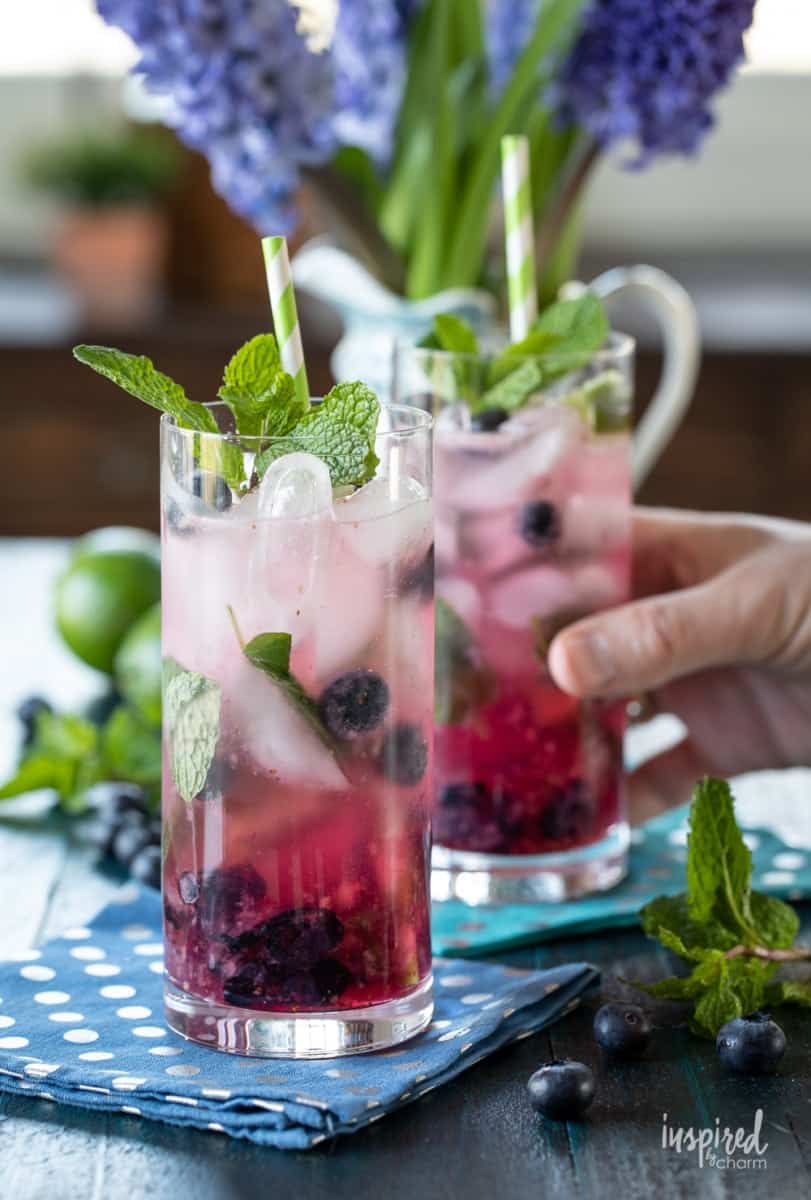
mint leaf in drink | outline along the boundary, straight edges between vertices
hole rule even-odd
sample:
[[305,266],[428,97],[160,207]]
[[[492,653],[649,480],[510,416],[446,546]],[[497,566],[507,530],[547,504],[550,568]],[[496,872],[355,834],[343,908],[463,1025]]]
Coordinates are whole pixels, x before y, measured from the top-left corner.
[[103,730],[102,737],[102,750],[107,774],[114,778],[122,779],[145,786],[155,786],[160,782],[162,760],[160,731],[149,724],[134,710],[120,705],[111,715]]
[[478,354],[478,340],[474,331],[467,321],[452,314],[438,314],[434,319],[433,332],[437,347],[444,351],[457,354]]
[[171,772],[179,795],[189,805],[202,790],[215,754],[219,733],[221,694],[219,684],[201,674],[184,670],[173,675],[164,690],[163,718],[169,740]]
[[360,486],[373,478],[378,462],[374,447],[380,406],[376,396],[368,386],[359,382],[337,384],[322,401],[300,419],[287,435],[277,440],[257,457],[255,468],[260,478],[274,460],[282,455],[299,451],[313,454],[321,458],[329,468],[333,487],[348,485]]
[[563,399],[564,403],[578,410],[585,424],[598,434],[620,432],[630,429],[631,415],[630,390],[620,373],[613,370],[603,372],[568,392]]
[[561,355],[585,355],[590,356],[602,347],[609,333],[609,324],[602,302],[592,293],[586,292],[583,296],[573,299],[558,301],[547,307],[534,322],[531,332],[552,335],[559,340],[554,352]]
[[497,383],[486,390],[471,407],[473,412],[497,406],[508,412],[513,412],[525,404],[533,394],[537,393],[545,382],[545,372],[541,359],[525,359]]
[[491,699],[494,691],[494,681],[491,672],[481,665],[477,653],[475,640],[461,617],[445,600],[437,596],[435,604],[435,642],[436,672],[434,698],[435,720],[438,725],[457,724],[463,721],[477,708]]
[[243,652],[253,665],[264,672],[285,694],[288,699],[318,734],[328,747],[333,748],[335,744],[322,722],[316,705],[290,670],[290,658],[292,646],[291,634],[283,632],[273,632],[259,635],[243,646]]
[[225,369],[223,383],[217,395],[233,412],[238,435],[247,437],[282,436],[290,431],[308,410],[307,402],[297,396],[293,378],[283,369],[276,340],[272,334],[259,334],[243,345],[232,357]]
[[130,394],[162,412],[171,414],[180,426],[200,432],[218,433],[218,427],[213,415],[205,406],[190,400],[181,385],[156,369],[149,358],[130,354],[108,347],[80,345],[74,348],[73,354],[76,359],[110,380]]

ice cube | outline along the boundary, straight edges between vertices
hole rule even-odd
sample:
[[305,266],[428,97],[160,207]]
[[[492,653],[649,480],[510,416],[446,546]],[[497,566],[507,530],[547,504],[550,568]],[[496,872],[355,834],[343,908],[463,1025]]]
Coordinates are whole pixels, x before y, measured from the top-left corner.
[[314,582],[314,587],[304,599],[312,616],[311,629],[314,646],[314,675],[323,687],[339,670],[354,665],[365,665],[358,661],[358,654],[378,636],[384,603],[384,582],[375,566],[354,554],[344,540],[337,535],[337,526],[332,524],[333,535],[327,554]]
[[258,767],[285,784],[308,784],[339,791],[347,786],[347,781],[334,756],[312,725],[286,693],[259,670],[243,659],[230,678],[227,697],[228,715],[236,735]]
[[463,403],[456,403],[445,406],[441,409],[436,419],[436,433],[438,437],[446,433],[450,434],[471,431],[471,415],[468,406]]
[[363,560],[375,564],[395,563],[404,560],[415,561],[425,554],[432,540],[431,507],[426,487],[412,477],[393,472],[386,476],[374,479],[348,497],[337,501],[334,509],[336,520],[341,524],[343,539],[354,554]]
[[616,499],[611,496],[602,496],[575,494],[570,497],[563,508],[562,521],[562,535],[558,548],[562,554],[593,554],[615,549],[630,541],[630,505],[625,498]]
[[534,412],[532,422],[510,421],[493,434],[471,434],[460,437],[457,444],[446,438],[438,445],[437,486],[447,501],[466,511],[481,512],[515,503],[536,493],[539,487],[548,492],[552,475],[565,464],[582,433],[577,414],[556,406]]
[[475,585],[468,580],[460,577],[446,576],[437,580],[437,595],[441,597],[462,620],[469,629],[473,630],[478,623],[481,607],[481,598]]
[[515,572],[494,585],[488,595],[488,613],[501,624],[516,629],[526,629],[530,627],[533,618],[546,618],[558,612],[573,610],[577,605],[578,591],[574,578],[556,567],[543,565]]
[[258,511],[261,518],[307,519],[330,511],[332,504],[332,488],[329,469],[323,460],[314,455],[303,453],[291,453],[276,459],[266,471],[259,488]]

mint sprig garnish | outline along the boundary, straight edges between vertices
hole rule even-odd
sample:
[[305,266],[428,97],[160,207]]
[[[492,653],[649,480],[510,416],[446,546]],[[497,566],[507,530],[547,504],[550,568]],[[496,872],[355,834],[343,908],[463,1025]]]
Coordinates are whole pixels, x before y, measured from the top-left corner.
[[178,793],[188,805],[202,791],[215,754],[220,732],[221,690],[216,682],[201,674],[183,669],[177,670],[170,668],[170,678],[164,689],[163,712],[164,729],[169,741],[171,773]]
[[257,457],[255,468],[260,478],[276,458],[292,452],[306,452],[320,457],[328,466],[333,486],[360,486],[373,478],[378,462],[374,448],[380,405],[373,391],[361,382],[336,384],[322,402],[300,419],[287,435],[274,441]]
[[283,369],[276,340],[272,334],[259,334],[242,346],[232,357],[225,369],[223,383],[217,395],[231,410],[240,436],[263,437],[281,436],[289,432],[308,411],[306,402],[297,396],[292,376]]
[[[214,443],[202,438],[196,454],[204,469],[221,474],[232,489],[240,491],[245,479],[243,451],[238,438],[252,439],[247,448],[257,450],[253,439],[261,439],[255,465],[259,478],[276,457],[299,450],[322,458],[329,468],[333,486],[360,486],[373,478],[378,462],[374,447],[380,405],[374,393],[363,382],[337,384],[320,405],[310,408],[296,393],[292,377],[283,369],[275,337],[261,333],[237,351],[226,366],[218,396],[232,411],[236,430],[235,441],[220,440]],[[172,416],[180,427],[203,433],[220,433],[217,423],[209,408],[189,399],[181,385],[156,369],[150,359],[105,347],[81,345],[73,349],[76,358],[142,401]]]
[[[520,408],[542,389],[561,377],[585,366],[603,345],[609,332],[609,324],[602,304],[596,296],[588,292],[579,298],[555,302],[542,312],[525,338],[509,346],[487,364],[487,371],[482,371],[478,362],[461,360],[454,364],[457,398],[466,402],[473,413],[492,407],[502,407],[510,413]],[[431,332],[419,343],[422,347],[458,354],[478,355],[479,347],[474,330],[461,318],[445,314],[436,317]],[[604,398],[602,394],[583,393],[579,397],[581,406]],[[597,417],[589,413],[589,422],[596,428]]]
[[735,820],[733,798],[727,782],[707,778],[696,786],[690,815],[685,893],[657,898],[640,910],[644,932],[692,965],[690,974],[640,986],[654,996],[695,1002],[690,1026],[700,1035],[714,1037],[725,1022],[763,1006],[791,1002],[811,1005],[811,983],[771,980],[781,963],[811,959],[811,950],[793,946],[800,923],[795,910],[779,899],[751,889],[752,857]]

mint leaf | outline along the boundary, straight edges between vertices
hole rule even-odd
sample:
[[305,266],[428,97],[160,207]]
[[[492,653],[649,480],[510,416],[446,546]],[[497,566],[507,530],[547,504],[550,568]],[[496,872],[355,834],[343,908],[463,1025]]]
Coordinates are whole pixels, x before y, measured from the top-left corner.
[[288,699],[308,722],[328,747],[332,749],[335,744],[322,722],[316,705],[290,670],[290,659],[292,640],[290,634],[281,632],[259,634],[243,647],[243,652],[253,665],[264,672],[285,694]]
[[438,596],[435,603],[435,648],[436,668],[434,698],[435,720],[438,725],[459,724],[474,710],[492,698],[495,686],[493,675],[480,664],[474,639],[461,617],[445,600]]
[[61,795],[70,794],[75,776],[75,767],[72,761],[46,754],[35,752],[26,757],[20,764],[15,774],[0,787],[0,800],[8,799],[41,789],[52,789]]
[[689,975],[682,977],[671,976],[654,983],[648,983],[636,982],[634,986],[657,998],[676,1000],[688,1000],[695,999],[706,991],[707,984],[701,979],[696,978],[694,972]]
[[728,783],[715,779],[704,779],[695,787],[690,814],[690,833],[688,839],[687,878],[688,909],[692,919],[698,922],[707,921],[713,916],[723,925],[739,935],[739,940],[751,943],[757,941],[750,910],[750,886],[752,859],[735,820],[733,799]]
[[308,410],[307,402],[297,396],[293,379],[282,367],[276,339],[272,334],[260,334],[243,345],[232,357],[225,369],[223,383],[218,395],[233,413],[239,435],[248,437],[281,436],[289,432]]
[[728,961],[728,982],[740,1002],[742,1013],[748,1014],[762,1007],[764,1003],[766,983],[777,969],[777,964],[762,961],[757,959],[741,957]]
[[792,907],[776,897],[753,891],[750,897],[750,907],[751,917],[757,933],[757,943],[772,948],[788,948],[792,946],[799,930],[800,923],[798,914]]
[[504,408],[508,413],[517,410],[536,392],[543,386],[545,378],[544,367],[539,359],[524,359],[517,367],[493,386],[483,393],[477,403],[471,406],[473,410],[495,407]]
[[533,324],[532,333],[543,333],[556,336],[559,340],[556,350],[563,355],[585,355],[590,356],[602,347],[609,333],[609,324],[602,302],[592,293],[586,292],[582,297],[555,302],[545,309]]
[[471,326],[464,320],[452,314],[438,314],[434,319],[434,327],[433,331],[438,348],[447,352],[459,354],[478,354],[478,341],[475,333]]
[[295,452],[303,452],[317,455],[328,465],[333,487],[349,485],[359,486],[373,478],[378,462],[374,449],[380,406],[375,394],[362,382],[337,384],[320,404],[310,410],[287,435],[277,440],[257,457],[255,467],[260,478],[274,460],[282,455]]
[[731,985],[726,971],[722,971],[716,980],[697,1001],[691,1021],[692,1030],[701,1036],[714,1038],[720,1028],[730,1020],[743,1015],[744,1010],[739,997]]
[[108,774],[115,778],[123,779],[145,786],[156,786],[161,780],[161,739],[159,730],[150,725],[131,708],[122,706],[114,710],[104,728],[102,736],[102,750]]
[[143,402],[174,417],[180,426],[202,432],[219,433],[217,424],[211,412],[204,406],[189,399],[181,385],[156,369],[149,358],[129,354],[113,348],[80,344],[73,349],[74,357]]
[[764,1003],[770,1007],[782,1004],[794,1004],[811,1008],[811,981],[789,980],[769,982],[764,991]]
[[685,957],[691,957],[690,952],[697,949],[713,949],[724,950],[731,949],[739,940],[734,933],[714,920],[698,922],[691,917],[686,892],[673,896],[657,897],[642,908],[640,918],[644,932],[653,937],[659,937],[659,931],[663,928],[678,936],[686,949]]
[[179,795],[189,805],[202,790],[215,755],[219,734],[221,694],[219,685],[201,674],[183,670],[171,678],[164,692],[164,721],[169,739],[171,772]]
[[626,431],[629,427],[631,419],[629,390],[624,379],[619,372],[611,370],[602,372],[566,394],[563,399],[564,403],[578,410],[586,424],[596,433],[610,433]]

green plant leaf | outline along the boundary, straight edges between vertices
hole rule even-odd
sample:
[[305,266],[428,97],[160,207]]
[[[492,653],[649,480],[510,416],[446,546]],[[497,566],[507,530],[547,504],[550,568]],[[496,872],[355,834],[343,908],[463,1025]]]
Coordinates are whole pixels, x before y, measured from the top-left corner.
[[575,299],[558,301],[550,305],[542,312],[533,325],[532,333],[549,335],[559,339],[557,350],[566,355],[592,355],[603,346],[609,332],[609,326],[604,307],[599,299],[591,293],[587,292]]
[[743,1015],[763,1007],[767,982],[777,969],[777,964],[753,958],[741,957],[727,961],[727,976],[730,986],[738,997]]
[[282,367],[276,339],[271,333],[259,334],[243,345],[232,357],[225,369],[223,383],[217,395],[233,412],[238,435],[248,437],[281,436],[289,432],[308,411],[308,405],[304,399],[297,396],[293,379]]
[[156,409],[169,414],[183,427],[203,432],[218,433],[218,427],[212,413],[202,405],[189,399],[181,385],[156,369],[149,358],[130,354],[108,347],[80,345],[74,348],[73,354],[76,359],[110,380],[125,391]]
[[690,833],[688,839],[687,878],[688,909],[692,919],[698,922],[707,921],[713,917],[739,936],[739,940],[749,943],[757,941],[750,910],[751,856],[735,820],[733,800],[729,786],[724,780],[706,779],[696,785],[690,812]]
[[701,1036],[714,1038],[721,1027],[729,1021],[742,1015],[744,1010],[739,997],[730,983],[727,972],[722,972],[713,985],[709,987],[697,1001],[693,1013],[691,1024],[693,1031]]
[[545,379],[545,370],[539,359],[523,359],[517,367],[493,386],[483,393],[478,401],[473,407],[474,411],[492,407],[500,407],[509,412],[517,410],[535,393],[543,386]]
[[257,457],[255,468],[260,478],[272,462],[281,455],[298,451],[314,454],[323,459],[329,468],[333,486],[355,485],[359,486],[373,478],[378,462],[374,449],[380,406],[375,394],[363,382],[337,384],[328,394],[322,403],[309,411],[286,436],[277,440]]
[[446,313],[436,315],[434,319],[434,332],[439,348],[447,352],[458,354],[478,354],[478,341],[474,331],[467,321],[453,314]]
[[787,948],[793,945],[799,930],[800,923],[798,914],[792,907],[776,897],[753,891],[750,897],[750,909],[752,921],[757,933],[757,943],[772,948]]
[[102,733],[102,751],[108,774],[112,777],[129,781],[146,786],[154,786],[160,782],[162,760],[160,731],[146,722],[139,714],[129,707],[121,706],[112,713]]
[[75,766],[72,761],[41,753],[35,752],[24,759],[19,765],[15,774],[0,787],[0,800],[10,799],[39,789],[52,789],[61,795],[68,795],[72,789],[75,776]]
[[316,705],[290,670],[290,659],[292,644],[291,634],[283,632],[273,632],[258,635],[243,647],[243,652],[253,665],[264,672],[284,693],[290,702],[308,722],[330,749],[334,749],[334,741],[323,724]]
[[776,1007],[782,1004],[794,1004],[811,1008],[811,981],[803,980],[783,980],[767,983],[764,994],[764,1003],[770,1007]]
[[698,922],[690,916],[687,894],[681,893],[673,896],[660,896],[647,904],[640,910],[640,918],[644,932],[652,937],[658,937],[659,928],[663,928],[678,936],[688,951],[707,949],[729,950],[739,941],[735,934],[714,920]]
[[173,675],[166,687],[164,695],[164,720],[169,741],[171,772],[179,795],[189,805],[202,790],[215,755],[218,741],[221,699],[220,687],[216,682],[199,673],[184,671]]

